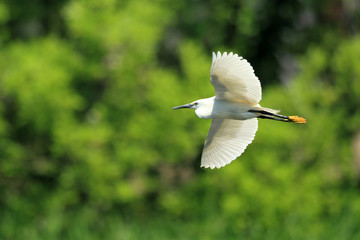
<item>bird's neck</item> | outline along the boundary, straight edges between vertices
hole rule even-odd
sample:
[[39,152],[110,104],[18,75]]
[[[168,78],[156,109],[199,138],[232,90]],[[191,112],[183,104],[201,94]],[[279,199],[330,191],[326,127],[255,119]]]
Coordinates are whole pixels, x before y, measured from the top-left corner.
[[199,118],[209,119],[212,118],[212,114],[214,105],[214,98],[216,97],[210,97],[212,98],[200,99],[201,103],[200,107],[198,107],[195,111],[195,112]]

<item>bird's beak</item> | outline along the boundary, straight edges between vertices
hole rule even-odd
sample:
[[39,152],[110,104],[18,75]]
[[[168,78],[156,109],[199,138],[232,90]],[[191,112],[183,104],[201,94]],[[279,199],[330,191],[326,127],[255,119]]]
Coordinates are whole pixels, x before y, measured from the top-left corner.
[[192,103],[188,103],[190,104],[180,105],[182,106],[177,106],[172,108],[173,110],[185,108],[190,108],[194,106],[194,104]]

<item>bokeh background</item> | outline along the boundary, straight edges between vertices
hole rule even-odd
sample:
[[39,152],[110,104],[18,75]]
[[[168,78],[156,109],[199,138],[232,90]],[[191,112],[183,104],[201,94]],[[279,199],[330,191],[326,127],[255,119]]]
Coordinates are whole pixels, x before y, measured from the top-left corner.
[[[0,0],[0,239],[91,239],[302,239],[360,239],[360,2],[355,0],[273,0],[231,0],[227,1],[207,0],[100,0]],[[172,111],[171,107],[215,95],[209,80],[211,51],[236,52],[250,61],[263,85],[263,106],[282,110],[283,114],[304,116],[309,124],[301,125],[261,120],[255,139],[242,156],[224,168],[212,170],[199,168],[203,143],[211,121],[200,119],[191,111]]]

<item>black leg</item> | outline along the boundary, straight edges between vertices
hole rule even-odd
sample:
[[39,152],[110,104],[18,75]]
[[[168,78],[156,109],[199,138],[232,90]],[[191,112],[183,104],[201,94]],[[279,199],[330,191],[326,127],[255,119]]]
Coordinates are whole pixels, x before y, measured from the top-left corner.
[[286,119],[281,118],[277,118],[270,116],[262,115],[257,118],[265,119],[269,119],[279,121],[288,122],[288,120]]
[[299,123],[303,124],[307,122],[303,117],[293,116],[286,116],[273,113],[263,110],[250,110],[247,112],[252,112],[261,114],[258,117],[258,118],[276,120],[278,121],[289,122]]
[[[274,116],[279,118],[288,119],[290,118],[287,116],[277,114],[273,113],[263,110],[249,110],[249,112],[253,112],[260,113],[266,115]],[[262,114],[261,116],[263,116]],[[271,117],[270,119],[272,119]]]

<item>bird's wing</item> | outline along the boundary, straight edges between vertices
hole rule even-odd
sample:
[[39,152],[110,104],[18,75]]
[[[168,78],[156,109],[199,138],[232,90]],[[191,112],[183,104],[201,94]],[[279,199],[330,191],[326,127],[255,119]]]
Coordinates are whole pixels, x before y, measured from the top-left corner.
[[201,161],[201,167],[209,168],[219,168],[225,166],[242,154],[247,146],[247,145],[251,143],[255,136],[256,130],[257,132],[258,122],[256,118],[246,120],[242,121],[240,120],[224,119],[213,119],[211,125],[209,132],[205,141]]
[[225,99],[231,101],[241,101],[256,105],[261,99],[261,87],[259,79],[255,76],[254,71],[252,67],[249,62],[236,54],[231,53],[227,54],[226,51],[222,56],[219,51],[216,55],[213,51],[212,65],[210,71],[210,78],[211,82],[215,89],[216,98],[221,99]]

